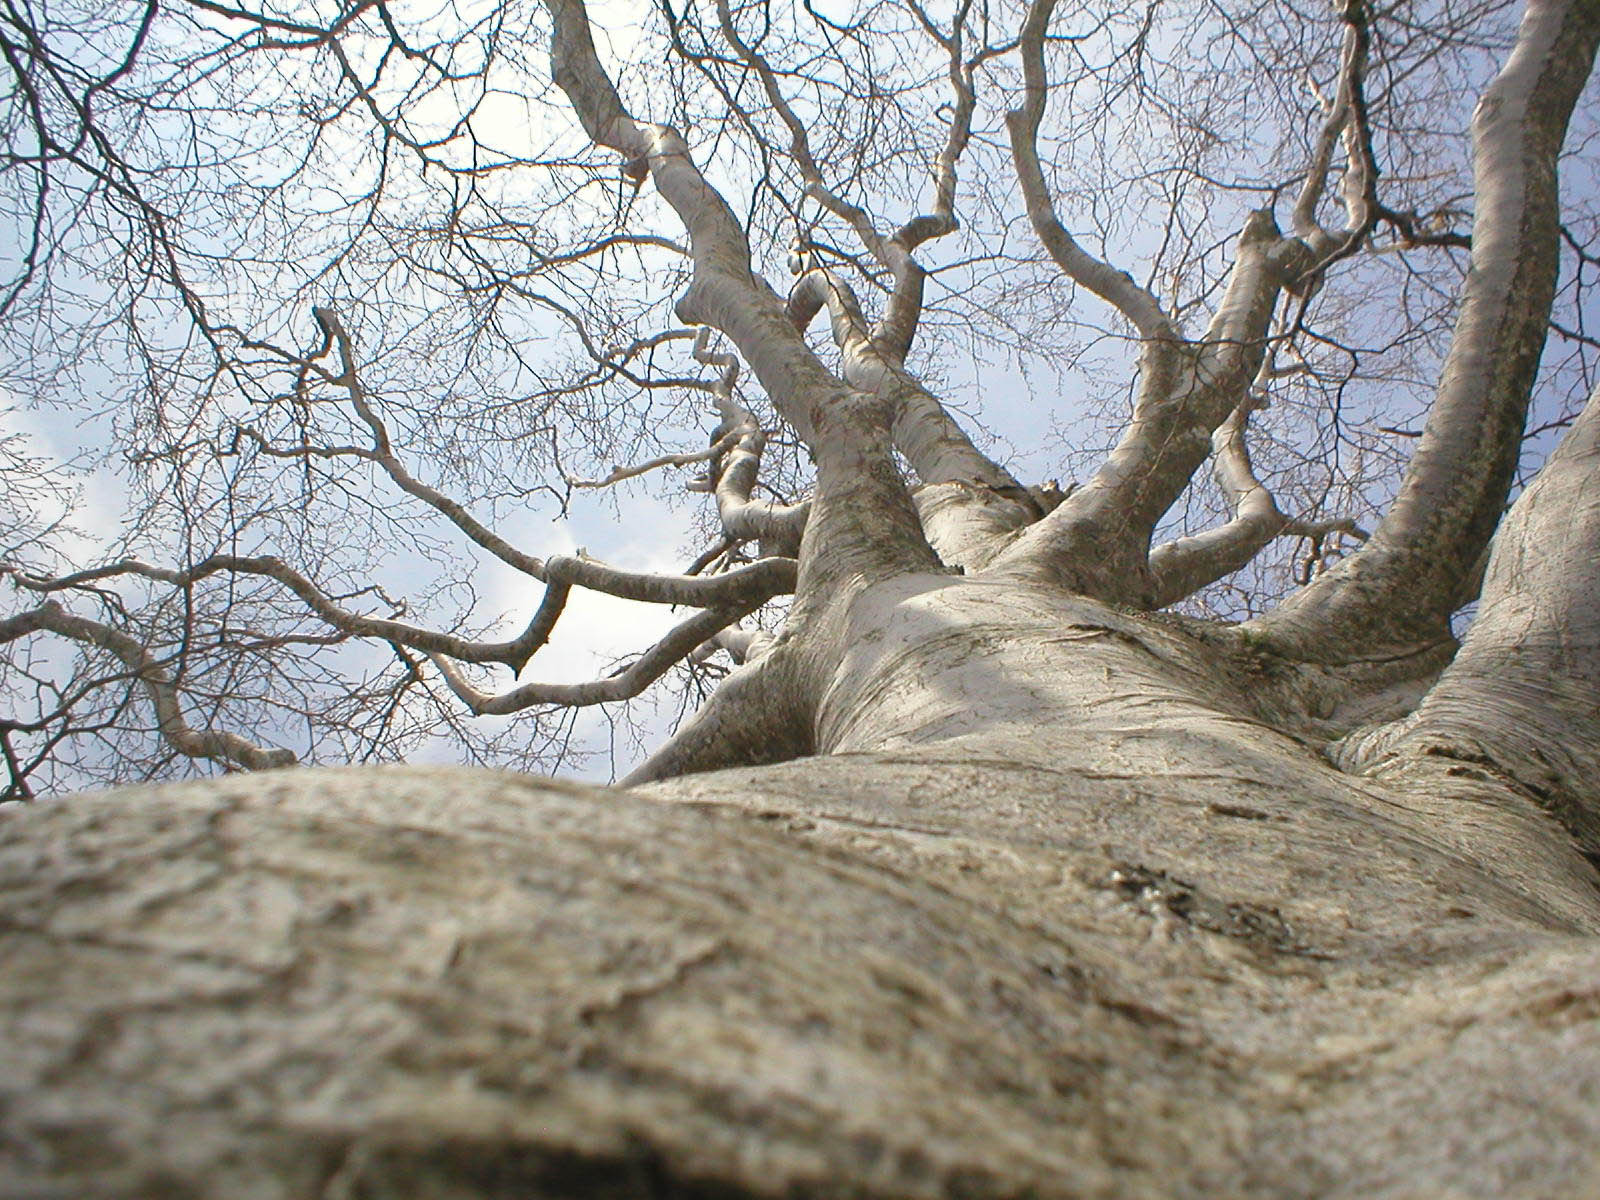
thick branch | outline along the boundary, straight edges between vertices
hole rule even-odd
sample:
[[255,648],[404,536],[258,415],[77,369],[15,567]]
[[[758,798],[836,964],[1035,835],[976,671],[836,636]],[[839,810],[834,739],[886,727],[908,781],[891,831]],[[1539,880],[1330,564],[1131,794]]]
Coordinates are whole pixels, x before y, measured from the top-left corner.
[[670,575],[625,571],[588,557],[563,557],[549,559],[546,569],[549,579],[627,599],[655,603],[715,608],[736,607],[756,608],[774,596],[794,590],[797,566],[793,558],[766,558],[718,575]]
[[694,165],[683,137],[670,127],[638,121],[628,114],[600,62],[592,40],[586,8],[579,0],[547,0],[554,24],[551,58],[554,80],[567,96],[586,133],[598,145],[619,152],[627,163],[642,165],[689,232],[695,280],[677,308],[687,324],[710,324],[728,335],[755,372],[782,415],[809,444],[814,440],[814,408],[836,391],[839,382],[822,366],[784,317],[778,297],[752,270],[749,244],[737,217]]
[[[1025,489],[1011,474],[980,451],[936,397],[898,361],[884,352],[876,341],[853,290],[843,279],[827,269],[815,268],[803,273],[791,290],[786,310],[795,327],[804,329],[824,307],[828,309],[834,341],[840,350],[845,379],[857,388],[891,399],[896,407],[891,435],[896,448],[904,455],[923,484],[977,484],[1013,498],[1023,497]],[[1035,515],[1024,500],[1012,528]]]
[[[791,657],[775,649],[731,674],[685,725],[668,741],[621,782],[625,787],[711,770],[784,761],[814,752],[813,705],[807,697],[808,690]],[[723,631],[716,636],[720,642],[733,632],[771,637],[759,631]]]
[[1037,135],[1049,96],[1043,49],[1055,0],[1033,0],[1019,40],[1025,81],[1024,103],[1007,115],[1014,159],[1032,224],[1051,255],[1067,276],[1117,307],[1141,336],[1140,383],[1131,424],[1092,479],[995,558],[996,568],[1048,577],[1068,588],[1123,603],[1149,604],[1156,596],[1149,574],[1148,543],[1155,526],[1209,454],[1211,435],[1244,396],[1263,358],[1272,312],[1283,287],[1305,269],[1310,253],[1306,245],[1280,235],[1269,209],[1253,213],[1243,228],[1224,295],[1202,340],[1188,344],[1152,294],[1127,275],[1082,249],[1056,216],[1037,150]]
[[1339,563],[1253,627],[1284,652],[1314,660],[1337,661],[1448,638],[1448,617],[1471,596],[1473,569],[1498,523],[1514,473],[1531,389],[1543,349],[1558,270],[1556,164],[1573,107],[1591,71],[1600,28],[1600,5],[1591,0],[1533,0],[1526,10],[1511,54],[1477,106],[1473,122],[1475,209],[1470,265],[1455,331],[1426,427],[1393,506],[1362,550]]
[[924,483],[973,482],[1019,494],[1022,485],[978,450],[944,406],[903,369],[920,318],[925,270],[912,258],[914,249],[959,227],[953,210],[957,163],[968,142],[975,103],[971,64],[962,62],[962,32],[970,4],[961,5],[950,36],[937,35],[949,58],[948,72],[955,97],[947,139],[935,165],[935,204],[932,212],[915,216],[888,238],[877,229],[865,211],[845,201],[827,186],[812,152],[807,130],[784,96],[770,64],[737,33],[727,0],[719,0],[718,9],[724,37],[760,80],[770,102],[790,133],[790,150],[812,197],[851,226],[864,246],[895,280],[884,318],[870,325],[850,287],[828,272],[815,270],[801,252],[795,265],[802,276],[789,297],[788,313],[802,330],[825,303],[829,307],[835,340],[844,354],[844,375],[853,386],[892,398],[897,406],[892,438]]
[[1514,504],[1494,542],[1480,609],[1457,656],[1411,719],[1352,739],[1343,749],[1346,762],[1381,774],[1413,772],[1427,767],[1508,777],[1557,817],[1591,855],[1600,856],[1600,388],[1532,484]]
[[787,555],[797,554],[810,507],[808,502],[790,505],[752,499],[767,438],[752,414],[733,394],[739,367],[737,357],[710,349],[710,329],[703,326],[695,341],[694,355],[702,364],[719,367],[721,373],[713,388],[720,419],[719,429],[728,431],[716,442],[727,450],[714,457],[708,486],[713,493],[724,535],[735,541],[756,540]]
[[[733,211],[693,164],[682,136],[668,127],[633,120],[598,60],[582,0],[546,0],[555,22],[552,50],[553,77],[570,100],[586,132],[598,144],[618,151],[631,163],[645,163],[660,193],[689,230],[694,266],[694,281],[677,307],[685,322],[710,324],[728,335],[782,414],[812,449],[818,465],[820,507],[833,489],[832,515],[822,519],[814,506],[802,551],[801,586],[837,577],[805,560],[804,546],[822,546],[850,561],[849,576],[863,570],[871,578],[936,562],[921,533],[909,495],[893,464],[888,422],[869,412],[881,404],[875,398],[850,393],[819,361],[785,315],[777,295],[752,272],[749,245]],[[817,533],[819,522],[841,534],[846,548]],[[858,486],[865,471],[873,486]],[[876,534],[862,541],[869,525]]]
[[1153,607],[1165,607],[1246,566],[1268,543],[1279,536],[1292,535],[1317,539],[1341,532],[1364,539],[1367,535],[1348,518],[1311,523],[1283,515],[1270,491],[1258,480],[1251,464],[1245,434],[1252,405],[1244,404],[1212,434],[1215,477],[1234,514],[1228,522],[1194,536],[1180,538],[1153,549],[1149,560],[1154,586]]
[[1021,536],[995,560],[996,567],[1047,577],[1072,589],[1120,603],[1147,606],[1154,600],[1148,561],[1151,532],[1210,454],[1212,433],[1244,398],[1265,356],[1272,314],[1281,291],[1306,259],[1304,244],[1281,236],[1269,210],[1254,212],[1242,231],[1224,295],[1203,338],[1195,343],[1159,343],[1148,339],[1132,421],[1105,462],[1084,486]]

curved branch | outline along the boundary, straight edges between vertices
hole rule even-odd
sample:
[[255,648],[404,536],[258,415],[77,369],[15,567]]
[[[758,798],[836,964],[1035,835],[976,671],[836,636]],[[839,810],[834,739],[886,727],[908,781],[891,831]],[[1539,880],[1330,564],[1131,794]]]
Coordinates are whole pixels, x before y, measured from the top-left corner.
[[1153,549],[1149,557],[1154,593],[1150,606],[1160,608],[1178,602],[1201,588],[1246,566],[1270,541],[1284,534],[1319,539],[1340,531],[1364,540],[1367,535],[1349,518],[1310,522],[1283,515],[1270,491],[1255,476],[1244,435],[1254,403],[1240,405],[1212,435],[1215,478],[1235,514],[1228,522],[1194,536],[1180,538]]
[[[980,451],[939,402],[904,371],[903,363],[920,313],[923,270],[910,256],[916,246],[957,228],[953,212],[956,162],[968,142],[974,101],[969,68],[961,63],[961,30],[968,8],[962,5],[951,39],[941,39],[949,54],[958,97],[951,128],[936,168],[936,204],[934,213],[913,218],[892,237],[883,237],[864,210],[850,204],[829,189],[813,156],[807,130],[782,93],[769,62],[739,35],[727,0],[717,0],[722,33],[739,58],[757,75],[771,105],[790,132],[790,151],[800,169],[809,195],[851,226],[864,246],[896,278],[895,292],[883,324],[870,328],[851,289],[831,275],[805,271],[786,308],[791,320],[802,330],[825,302],[834,320],[834,336],[844,353],[845,379],[855,387],[890,399],[894,405],[893,442],[925,483],[974,482],[1022,496],[1022,485]],[[808,265],[803,254],[796,259],[796,269],[803,271]]]
[[355,411],[371,432],[373,439],[371,457],[401,490],[424,502],[446,517],[472,541],[507,564],[535,578],[544,578],[542,561],[520,551],[478,521],[458,502],[412,476],[393,452],[386,426],[370,406],[360,380],[351,338],[335,312],[327,307],[314,307],[313,314],[327,337],[338,345],[342,374],[329,381],[343,386]]
[[1366,544],[1250,627],[1283,653],[1308,660],[1335,662],[1449,639],[1449,616],[1471,597],[1475,566],[1500,520],[1520,451],[1528,401],[1543,350],[1559,267],[1557,163],[1573,108],[1591,72],[1600,31],[1600,5],[1590,0],[1542,0],[1527,6],[1511,53],[1478,104],[1473,121],[1473,162],[1476,199],[1470,261],[1456,326],[1426,427],[1392,507]]
[[1180,341],[1179,331],[1151,292],[1137,284],[1131,275],[1088,253],[1068,232],[1056,214],[1038,154],[1037,137],[1048,99],[1048,82],[1044,61],[1044,44],[1055,0],[1032,0],[1019,39],[1025,87],[1023,104],[1005,116],[1015,165],[1031,223],[1050,256],[1070,279],[1093,292],[1122,313],[1151,347]]
[[453,693],[476,715],[505,715],[538,705],[586,706],[632,698],[723,628],[745,616],[758,604],[747,607],[708,609],[679,624],[624,671],[604,679],[575,684],[529,683],[504,694],[492,695],[471,687],[448,659],[434,653],[428,655]]
[[788,557],[797,553],[810,510],[809,502],[790,505],[752,499],[767,438],[750,412],[735,398],[733,390],[739,367],[737,357],[710,349],[710,329],[703,326],[695,341],[694,354],[700,363],[720,368],[721,374],[713,387],[721,422],[718,428],[728,430],[714,445],[727,447],[726,453],[715,456],[707,488],[713,492],[724,536],[735,541],[756,540]]
[[807,195],[852,227],[864,247],[886,268],[892,269],[891,254],[887,239],[877,230],[864,210],[846,201],[828,187],[812,152],[806,127],[785,98],[769,62],[738,34],[728,0],[717,0],[718,20],[724,37],[742,62],[755,72],[770,103],[790,134],[790,153],[799,168]]
[[[1364,0],[1347,0],[1340,11],[1346,29],[1335,96],[1326,106],[1325,119],[1292,215],[1292,229],[1317,253],[1320,268],[1355,248],[1367,235],[1383,211],[1376,194],[1378,171],[1373,150],[1364,86],[1370,48],[1369,14]],[[1317,208],[1325,190],[1334,147],[1343,138],[1347,157],[1340,191],[1346,214],[1346,228],[1338,237],[1326,230],[1317,217]]]
[[1244,398],[1266,356],[1272,315],[1282,290],[1302,266],[1308,251],[1302,242],[1282,237],[1269,210],[1259,210],[1246,219],[1223,296],[1203,338],[1193,343],[1146,341],[1133,419],[1106,460],[1087,483],[995,557],[996,567],[1051,579],[1060,585],[1118,603],[1149,607],[1154,595],[1149,570],[1149,540],[1158,523],[1211,452],[1212,434]]
[[157,567],[131,558],[52,579],[12,573],[15,583],[37,593],[62,591],[121,576],[139,577],[185,589],[217,574],[236,573],[270,578],[297,595],[322,622],[349,635],[397,643],[417,650],[447,654],[462,661],[505,664],[519,671],[533,652],[547,640],[546,620],[553,625],[567,584],[558,591],[547,588],[544,604],[527,629],[513,641],[481,642],[387,618],[368,617],[342,608],[305,575],[274,556],[213,555],[184,570]]
[[183,571],[157,567],[130,559],[48,580],[13,572],[12,578],[22,587],[42,593],[61,591],[120,576],[136,576],[184,588],[225,571],[271,578],[298,596],[324,623],[349,635],[377,639],[466,662],[503,664],[520,673],[533,653],[545,644],[572,587],[579,586],[627,599],[664,604],[689,604],[697,607],[759,603],[795,588],[796,564],[792,559],[768,558],[717,576],[672,576],[622,570],[592,559],[560,556],[545,562],[546,594],[526,629],[513,640],[497,642],[476,641],[391,619],[363,616],[338,606],[308,578],[274,556],[215,555]]
[[161,737],[179,753],[190,758],[211,760],[225,766],[256,770],[290,766],[297,762],[294,752],[284,748],[264,748],[228,731],[195,729],[184,719],[177,682],[136,638],[104,623],[69,613],[58,601],[48,600],[36,608],[0,621],[0,643],[12,641],[33,632],[46,631],[109,651],[117,657],[140,682],[154,708]]
[[946,49],[948,56],[947,74],[954,97],[946,141],[934,165],[935,199],[933,209],[906,222],[890,240],[891,248],[901,249],[892,266],[894,285],[883,316],[872,328],[872,341],[886,354],[902,364],[910,350],[921,319],[926,272],[912,255],[924,243],[955,231],[960,226],[954,210],[957,164],[969,141],[976,100],[973,78],[977,60],[963,62],[963,35],[972,0],[963,0],[955,14],[950,35],[945,36],[933,26],[919,4],[911,7],[930,35]]
[[[735,214],[694,164],[683,137],[671,127],[636,121],[625,109],[596,52],[582,0],[546,0],[555,25],[551,54],[554,77],[591,139],[647,169],[658,190],[689,231],[694,264],[693,281],[677,307],[681,320],[717,327],[731,339],[780,412],[812,450],[818,469],[818,493],[808,525],[807,545],[826,544],[834,561],[826,565],[805,558],[799,586],[833,587],[847,576],[857,582],[938,565],[919,527],[909,494],[893,463],[889,421],[876,411],[884,405],[879,398],[848,390],[822,365],[790,322],[773,290],[752,271],[749,243]],[[818,525],[834,526],[837,536],[815,537]]]
[[1600,862],[1600,487],[1600,388],[1596,388],[1586,407],[1533,482],[1512,507],[1495,540],[1480,607],[1457,656],[1409,719],[1353,737],[1342,748],[1341,763],[1379,774],[1445,770],[1458,778],[1484,774],[1511,779],[1564,825],[1594,861]]
[[912,255],[924,243],[951,233],[960,226],[954,211],[957,164],[970,139],[972,118],[977,103],[972,79],[976,63],[963,61],[963,32],[971,6],[968,0],[959,6],[949,36],[940,32],[917,5],[912,7],[924,28],[946,51],[948,76],[954,97],[946,139],[934,165],[935,202],[932,211],[911,217],[893,235],[885,237],[862,208],[846,201],[826,183],[812,150],[808,131],[783,94],[769,61],[738,34],[728,0],[717,0],[719,22],[724,37],[740,60],[756,74],[770,103],[790,134],[789,152],[798,167],[808,196],[852,227],[862,245],[895,281],[883,318],[864,332],[877,352],[902,366],[914,339],[921,316],[926,272]]
[[561,556],[550,559],[545,566],[551,583],[562,582],[630,600],[697,607],[758,607],[773,597],[794,590],[798,568],[794,559],[772,556],[718,575],[671,575],[626,571],[590,558]]
[[803,273],[792,287],[785,310],[796,327],[803,330],[825,305],[829,312],[833,339],[841,351],[845,378],[855,387],[891,398],[896,406],[892,440],[924,484],[977,483],[1022,504],[1011,529],[1036,515],[1022,485],[1009,472],[981,452],[936,397],[899,363],[882,351],[870,330],[855,293],[848,283],[827,269],[814,268]]
[[784,310],[797,330],[804,330],[825,306],[828,310],[834,344],[846,354],[846,378],[850,378],[853,359],[858,373],[862,366],[869,364],[881,372],[888,368],[887,361],[871,346],[870,329],[858,297],[852,287],[834,272],[826,268],[813,267],[802,272],[791,287]]

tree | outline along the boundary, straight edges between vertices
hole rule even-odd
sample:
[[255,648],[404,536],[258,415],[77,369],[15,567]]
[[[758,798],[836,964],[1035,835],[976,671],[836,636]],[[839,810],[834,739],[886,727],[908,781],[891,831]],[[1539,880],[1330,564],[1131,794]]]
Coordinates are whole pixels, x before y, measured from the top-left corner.
[[[1600,1188],[1600,506],[1592,494],[1600,424],[1583,323],[1596,235],[1583,96],[1600,36],[1594,0],[1532,0],[1513,23],[1501,9],[1092,9],[663,7],[636,75],[601,50],[582,0],[405,15],[371,0],[322,18],[155,0],[109,18],[8,9],[13,201],[31,222],[8,307],[54,373],[114,327],[123,378],[137,517],[108,562],[58,569],[36,513],[11,518],[16,609],[0,627],[39,704],[6,728],[13,792],[75,744],[66,773],[159,776],[178,758],[248,769],[222,779],[11,807],[0,827],[6,898],[4,1173],[22,1195],[1582,1195]],[[740,664],[619,790],[434,766],[249,773],[344,745],[381,758],[412,749],[451,712],[432,693],[487,715],[613,698],[722,653]],[[1025,486],[939,393],[958,342],[1080,357],[1111,337],[1132,348],[1131,415],[1077,486]],[[588,439],[610,483],[695,462],[717,513],[713,550],[675,577],[524,551],[475,513],[526,494],[511,477]],[[361,609],[383,582],[327,514],[360,510],[375,479],[398,488],[488,554],[545,584],[540,606],[514,635]],[[484,667],[521,671],[584,588],[695,610],[618,675],[586,685],[494,684]],[[709,448],[656,445],[612,389],[710,399]],[[1439,104],[1492,58],[1471,123],[1469,204]],[[360,638],[391,647],[398,667],[321,706],[360,661],[325,656]],[[1112,262],[1111,246],[1161,196],[1144,283]],[[1561,443],[1510,507],[1535,400]],[[588,360],[565,374],[528,356],[550,329],[527,312],[555,313]],[[60,482],[7,443],[7,469],[44,497]],[[1431,372],[1425,429],[1391,394]],[[504,126],[507,94],[559,115]],[[369,528],[429,544],[406,510]],[[176,548],[169,567],[123,553],[137,541]],[[283,149],[259,127],[282,120],[312,135]],[[531,46],[547,50],[554,91],[532,84]]]

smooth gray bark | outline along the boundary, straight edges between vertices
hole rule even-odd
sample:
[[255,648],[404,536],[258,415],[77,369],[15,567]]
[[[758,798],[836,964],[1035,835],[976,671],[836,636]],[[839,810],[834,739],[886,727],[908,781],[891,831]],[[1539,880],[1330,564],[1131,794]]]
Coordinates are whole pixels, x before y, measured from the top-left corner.
[[1600,393],[1598,389],[1535,481],[1516,502],[1497,536],[1479,610],[1460,651],[1415,712],[1403,721],[1355,733],[1338,748],[1340,760],[1374,774],[1393,776],[1449,771],[1455,779],[1486,777],[1512,782],[1560,818],[1590,855],[1600,861],[1600,581],[1594,566],[1600,559]]
[[1,820],[4,1192],[13,1196],[1529,1196],[1584,1195],[1600,1187],[1600,895],[1593,872],[1546,814],[1516,795],[1434,796],[1348,776],[1256,719],[1248,696],[1263,665],[1168,626],[1030,585],[911,574],[868,589],[835,617],[852,648],[824,684],[816,757],[613,792],[452,768],[285,772],[39,804]]

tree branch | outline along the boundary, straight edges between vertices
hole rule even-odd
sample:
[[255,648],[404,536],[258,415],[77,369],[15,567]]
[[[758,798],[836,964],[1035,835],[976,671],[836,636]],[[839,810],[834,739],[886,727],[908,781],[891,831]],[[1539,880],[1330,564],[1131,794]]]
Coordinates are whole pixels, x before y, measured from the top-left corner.
[[790,505],[752,499],[767,438],[750,412],[735,398],[734,387],[739,367],[737,357],[710,349],[710,329],[703,326],[695,340],[694,355],[701,363],[721,369],[713,390],[721,420],[718,428],[728,430],[714,445],[726,447],[726,452],[714,456],[708,486],[714,495],[724,536],[735,541],[756,540],[786,555],[796,555],[811,506],[806,502]]
[[874,337],[854,291],[845,280],[823,267],[806,270],[792,287],[785,310],[797,328],[804,329],[825,305],[829,311],[832,335],[841,352],[845,379],[856,387],[893,400],[896,414],[891,434],[896,448],[904,455],[923,484],[977,484],[1019,503],[1007,532],[1037,515],[1021,482],[979,450],[945,408],[903,365],[882,351]]
[[[789,321],[774,291],[753,273],[748,242],[737,217],[693,163],[682,136],[669,127],[636,121],[628,114],[599,61],[582,0],[546,0],[555,25],[552,47],[553,74],[592,140],[646,166],[658,190],[689,230],[694,269],[693,284],[677,304],[681,320],[715,326],[729,336],[776,406],[811,449],[817,462],[819,493],[808,524],[798,588],[827,587],[848,577],[856,582],[938,564],[923,537],[909,495],[894,466],[888,421],[875,412],[883,400],[848,390],[818,360]],[[830,563],[806,557],[805,545],[828,547]],[[818,525],[834,527],[834,536],[819,536]]]
[[47,600],[37,608],[0,620],[0,644],[44,630],[113,653],[140,682],[155,711],[159,733],[172,748],[186,757],[213,761],[225,766],[256,770],[293,765],[298,760],[292,751],[282,748],[266,749],[228,731],[194,729],[185,719],[180,701],[180,691],[174,679],[136,638],[101,622],[71,614],[56,600]]
[[[814,752],[811,709],[802,672],[796,670],[793,658],[778,645],[732,673],[681,729],[621,782],[623,786],[634,786],[705,771],[785,761]],[[719,641],[730,635],[726,629],[716,636]],[[743,632],[761,636],[760,630]]]
[[1039,158],[1036,139],[1048,99],[1048,82],[1044,60],[1044,45],[1055,0],[1032,0],[1018,39],[1025,84],[1023,104],[1006,115],[1014,163],[1032,225],[1048,253],[1066,275],[1121,311],[1145,341],[1145,353],[1159,353],[1159,347],[1180,341],[1179,331],[1151,292],[1137,284],[1129,274],[1086,252],[1066,229],[1057,216]]
[[1300,241],[1281,236],[1269,210],[1253,212],[1240,235],[1224,294],[1203,338],[1193,343],[1147,341],[1132,421],[1109,456],[1087,483],[995,557],[995,568],[1049,578],[1066,587],[1120,603],[1149,607],[1155,595],[1149,572],[1149,540],[1157,524],[1210,454],[1213,432],[1242,401],[1265,358],[1272,313],[1284,286],[1303,266],[1308,250]]
[[1480,100],[1473,121],[1473,163],[1476,201],[1470,266],[1453,337],[1427,424],[1393,505],[1366,544],[1250,627],[1287,655],[1331,662],[1449,639],[1449,615],[1470,598],[1475,565],[1499,522],[1519,454],[1528,401],[1544,345],[1558,272],[1557,163],[1572,109],[1592,69],[1600,27],[1600,7],[1591,0],[1543,0],[1526,8],[1511,54]]
[[1600,487],[1600,388],[1596,388],[1583,411],[1533,482],[1513,505],[1495,540],[1479,609],[1459,653],[1413,715],[1400,723],[1357,733],[1338,749],[1340,764],[1383,776],[1447,770],[1458,779],[1483,773],[1512,780],[1559,820],[1592,858],[1600,858]]
[[185,570],[162,569],[131,558],[58,578],[43,578],[12,572],[12,578],[21,586],[40,593],[61,591],[120,576],[135,576],[186,588],[214,575],[230,572],[271,578],[295,594],[325,623],[349,635],[377,639],[471,663],[500,663],[520,672],[534,653],[545,643],[573,585],[623,598],[653,603],[704,606],[758,604],[795,587],[796,565],[791,559],[768,558],[717,576],[672,576],[622,570],[592,559],[560,556],[547,561],[542,572],[547,585],[544,600],[525,630],[513,640],[500,642],[476,641],[390,619],[365,616],[341,608],[304,575],[274,556],[214,555]]
[[1350,518],[1313,522],[1291,518],[1281,512],[1272,494],[1255,476],[1245,438],[1249,414],[1256,405],[1248,402],[1240,406],[1211,436],[1216,479],[1234,514],[1228,522],[1197,535],[1177,539],[1154,549],[1150,555],[1150,569],[1154,584],[1153,608],[1165,607],[1246,566],[1271,540],[1286,534],[1316,539],[1343,532],[1364,540],[1367,535]]
[[576,684],[531,683],[495,696],[473,688],[447,658],[430,653],[429,657],[453,693],[476,715],[505,715],[538,705],[560,705],[578,707],[623,700],[637,695],[700,644],[757,607],[707,609],[682,622],[623,671],[608,678]]

